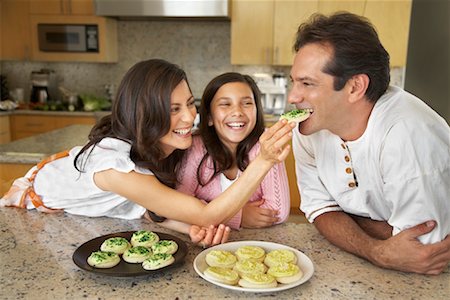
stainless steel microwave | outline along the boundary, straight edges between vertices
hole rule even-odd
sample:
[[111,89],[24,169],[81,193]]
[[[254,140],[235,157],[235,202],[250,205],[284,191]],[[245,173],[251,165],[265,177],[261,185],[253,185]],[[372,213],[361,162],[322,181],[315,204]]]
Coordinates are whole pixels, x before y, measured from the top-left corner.
[[62,24],[38,24],[38,34],[39,50],[46,52],[99,52],[98,31],[98,25]]

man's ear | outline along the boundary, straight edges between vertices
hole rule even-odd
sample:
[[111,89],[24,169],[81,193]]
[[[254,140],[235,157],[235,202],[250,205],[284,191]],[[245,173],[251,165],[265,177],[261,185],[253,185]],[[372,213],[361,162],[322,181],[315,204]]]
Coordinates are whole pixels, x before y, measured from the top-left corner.
[[352,77],[349,81],[350,86],[349,101],[352,103],[364,98],[367,89],[370,81],[370,79],[367,74],[359,74],[352,76]]

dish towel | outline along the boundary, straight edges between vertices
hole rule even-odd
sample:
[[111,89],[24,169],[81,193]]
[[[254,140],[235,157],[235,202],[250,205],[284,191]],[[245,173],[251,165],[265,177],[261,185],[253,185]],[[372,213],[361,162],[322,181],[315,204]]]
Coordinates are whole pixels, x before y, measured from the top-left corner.
[[65,151],[54,154],[47,158],[41,161],[37,166],[33,167],[33,171],[30,178],[22,177],[15,180],[13,184],[9,190],[3,197],[0,201],[0,207],[10,206],[22,208],[26,208],[30,202],[37,210],[49,213],[62,211],[59,209],[52,209],[45,206],[42,201],[41,197],[35,193],[33,185],[36,176],[39,171],[48,163],[61,158],[65,157],[69,155],[69,151]]

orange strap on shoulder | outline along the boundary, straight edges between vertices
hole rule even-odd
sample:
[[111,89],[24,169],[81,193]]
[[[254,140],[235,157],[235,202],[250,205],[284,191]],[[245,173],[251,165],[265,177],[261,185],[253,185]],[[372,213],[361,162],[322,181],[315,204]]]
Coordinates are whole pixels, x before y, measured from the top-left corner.
[[39,163],[37,164],[37,168],[32,174],[30,178],[28,179],[32,185],[32,186],[27,189],[24,193],[22,197],[20,202],[22,204],[24,200],[27,195],[30,196],[31,201],[36,208],[41,207],[41,206],[47,209],[52,210],[52,209],[46,207],[43,203],[41,198],[35,193],[34,188],[33,186],[36,175],[46,164],[56,160],[64,157],[69,156],[69,152],[70,151],[66,150],[52,155],[44,159]]

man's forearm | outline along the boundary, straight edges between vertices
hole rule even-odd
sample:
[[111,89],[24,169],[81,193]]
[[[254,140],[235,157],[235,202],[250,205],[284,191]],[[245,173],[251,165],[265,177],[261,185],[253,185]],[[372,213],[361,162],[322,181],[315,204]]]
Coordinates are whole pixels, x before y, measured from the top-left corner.
[[[428,245],[422,244],[418,239],[418,237],[431,231],[435,228],[436,222],[426,222],[404,230],[400,233],[386,239],[377,239],[366,233],[351,216],[343,212],[329,212],[319,216],[314,220],[314,224],[321,234],[325,236],[331,243],[346,251],[367,259],[374,264],[385,268],[398,270],[406,272],[413,272],[423,274],[439,274],[445,270],[450,260],[450,236],[441,242]],[[387,228],[382,224],[377,224],[377,226],[381,225],[381,228]],[[367,220],[358,220],[364,222]]]
[[328,239],[333,244],[346,251],[364,258],[374,263],[376,263],[373,258],[371,250],[373,249],[378,240],[366,233],[349,215],[344,212],[328,212],[321,215],[314,220],[314,224],[320,233]]
[[379,221],[373,220],[369,218],[349,214],[352,218],[366,233],[375,238],[378,239],[384,240],[390,238],[392,235],[392,226],[391,226],[385,221]]

